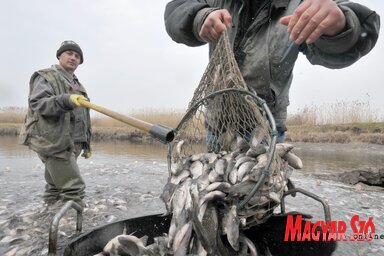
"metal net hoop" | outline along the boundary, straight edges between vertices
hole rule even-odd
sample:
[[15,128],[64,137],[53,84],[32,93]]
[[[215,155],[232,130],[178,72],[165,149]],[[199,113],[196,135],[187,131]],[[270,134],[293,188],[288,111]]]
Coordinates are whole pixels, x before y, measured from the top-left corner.
[[[246,154],[246,150],[250,151],[251,144],[255,137],[259,137],[259,143],[268,157],[253,184],[252,188],[237,204],[238,210],[244,209],[244,214],[262,212],[257,221],[261,221],[271,214],[276,205],[254,203],[272,190],[275,183],[272,179],[281,175],[281,160],[275,153],[276,137],[277,133],[273,117],[265,101],[248,89],[235,59],[229,43],[227,32],[225,31],[216,46],[201,80],[195,91],[186,113],[175,129],[175,139],[169,144],[168,155],[168,166],[170,177],[176,173],[180,173],[180,168],[190,168],[191,156],[195,158],[197,154],[215,153],[217,158],[223,157],[229,153],[233,155]],[[280,188],[278,198],[282,196]]]
[[[187,112],[179,123],[175,130],[175,138],[169,148],[169,165],[183,157],[199,152],[206,152],[233,151],[233,140],[240,137],[249,141],[252,134],[256,128],[261,128],[267,137],[265,142],[269,147],[276,132],[274,120],[264,100],[258,97],[255,92],[249,90],[238,66],[231,48],[227,32],[225,30],[216,45],[205,71],[195,92],[188,106]],[[177,147],[181,140],[184,143],[182,152]]]

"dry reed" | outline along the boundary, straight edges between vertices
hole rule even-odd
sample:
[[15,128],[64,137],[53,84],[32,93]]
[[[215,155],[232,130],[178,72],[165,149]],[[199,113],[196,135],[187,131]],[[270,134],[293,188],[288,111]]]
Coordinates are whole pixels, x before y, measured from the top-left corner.
[[320,106],[306,106],[302,109],[298,109],[295,114],[290,114],[286,124],[290,125],[308,125],[312,126],[315,125],[336,124],[359,123],[367,123],[378,122],[382,121],[379,115],[379,110],[372,108],[370,102],[366,101],[355,100],[350,102],[346,101],[338,101],[332,104],[324,104]]

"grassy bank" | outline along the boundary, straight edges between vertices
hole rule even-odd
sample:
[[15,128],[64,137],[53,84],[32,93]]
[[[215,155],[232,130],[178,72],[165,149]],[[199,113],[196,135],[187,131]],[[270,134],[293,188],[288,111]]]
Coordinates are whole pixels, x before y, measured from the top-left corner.
[[[287,141],[294,142],[334,143],[367,143],[384,145],[384,123],[354,123],[352,124],[328,125],[304,126],[288,126],[287,136]],[[106,140],[113,140],[139,142],[151,140],[147,133],[125,126],[114,126],[112,127],[93,125],[93,138],[95,141]],[[9,123],[0,123],[0,135],[11,136],[16,136],[18,135],[21,124]]]
[[[313,107],[311,108],[307,107],[289,116],[288,123],[287,141],[296,142],[337,143],[368,143],[384,145],[384,123],[377,118],[378,114],[371,111],[365,105],[354,103],[354,107],[343,104],[332,106],[333,112],[327,111],[323,108]],[[92,118],[93,132],[93,136],[94,140],[108,140],[131,141],[136,142],[150,140],[148,134],[121,122],[105,116],[99,115]],[[0,109],[0,135],[17,135],[24,118],[25,110],[18,108],[7,108],[5,109]],[[142,111],[139,113],[132,113],[128,115],[153,124],[161,124],[172,128],[176,127],[184,115],[183,112],[172,111],[168,112],[148,111]]]

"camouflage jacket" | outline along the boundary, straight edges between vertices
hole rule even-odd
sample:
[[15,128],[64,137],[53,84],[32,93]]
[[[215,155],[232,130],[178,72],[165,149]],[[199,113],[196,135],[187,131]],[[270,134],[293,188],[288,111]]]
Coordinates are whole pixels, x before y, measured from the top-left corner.
[[65,157],[74,150],[74,143],[84,143],[84,147],[90,148],[91,128],[89,110],[81,107],[74,108],[73,104],[70,103],[69,96],[74,93],[81,94],[87,97],[87,94],[84,88],[78,81],[76,77],[71,81],[68,75],[57,66],[35,72],[30,79],[29,106],[25,122],[20,132],[19,142],[30,147],[31,149],[44,156],[56,156]]
[[[249,18],[246,6],[248,0],[175,0],[168,3],[165,10],[165,24],[167,32],[174,41],[191,46],[199,46],[205,44],[198,36],[201,27],[208,14],[215,10],[224,8],[228,10],[232,16],[232,26],[228,31],[230,41],[232,45],[237,62],[248,87],[254,89],[259,95],[267,101],[275,117],[278,130],[285,130],[285,123],[289,101],[289,91],[293,77],[292,72],[299,52],[305,54],[310,63],[333,69],[347,67],[369,52],[374,46],[378,37],[380,22],[378,15],[364,6],[344,0],[335,0],[346,16],[347,26],[340,34],[331,37],[323,36],[314,43],[297,45],[290,41],[286,26],[279,23],[281,17],[292,14],[301,2],[300,0],[260,0],[260,5],[252,20],[245,30],[241,25]],[[210,43],[210,54],[216,45]]]

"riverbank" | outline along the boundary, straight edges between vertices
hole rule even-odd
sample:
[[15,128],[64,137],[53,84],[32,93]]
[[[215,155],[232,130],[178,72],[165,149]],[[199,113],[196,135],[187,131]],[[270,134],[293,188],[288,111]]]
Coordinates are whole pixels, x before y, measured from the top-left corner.
[[[286,134],[287,141],[292,142],[328,143],[367,143],[371,144],[384,145],[384,122],[375,122],[370,123],[335,124],[329,125],[290,125]],[[93,125],[93,139],[96,141],[107,141],[114,140],[119,141],[142,142],[153,141],[147,133],[133,129],[127,126],[101,126]],[[18,136],[21,125],[20,123],[0,123],[0,135]]]

